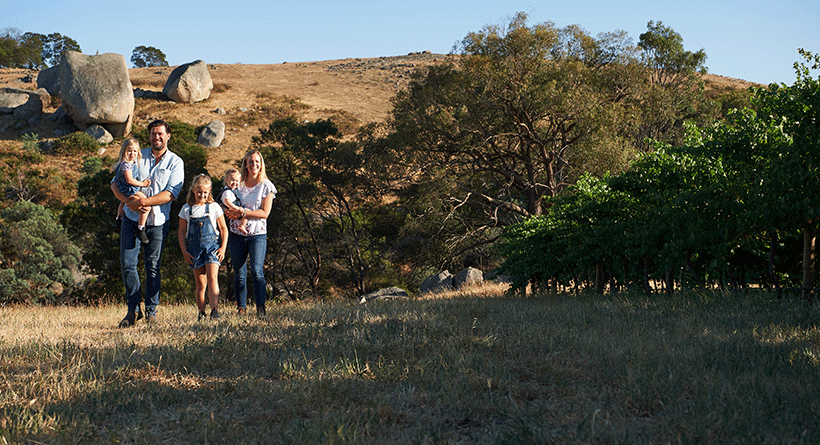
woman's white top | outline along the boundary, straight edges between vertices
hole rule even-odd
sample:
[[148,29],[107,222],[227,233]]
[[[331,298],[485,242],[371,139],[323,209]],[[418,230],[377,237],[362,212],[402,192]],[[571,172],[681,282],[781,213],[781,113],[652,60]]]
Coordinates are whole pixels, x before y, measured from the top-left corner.
[[[240,185],[238,189],[241,201],[243,207],[250,211],[261,209],[262,201],[270,194],[276,195],[277,191],[272,182],[268,180],[263,180],[254,187],[247,187],[244,183]],[[267,218],[247,218],[248,223],[246,227],[248,234],[240,233],[232,224],[230,229],[233,233],[244,236],[250,236],[263,234],[267,233]]]

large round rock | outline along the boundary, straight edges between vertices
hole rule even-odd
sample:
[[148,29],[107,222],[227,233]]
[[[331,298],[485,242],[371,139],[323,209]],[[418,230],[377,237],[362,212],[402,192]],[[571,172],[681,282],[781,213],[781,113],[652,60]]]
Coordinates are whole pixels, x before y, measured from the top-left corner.
[[69,51],[62,56],[59,72],[59,88],[62,104],[67,114],[81,130],[93,124],[99,124],[106,128],[115,138],[130,133],[135,101],[125,58],[121,55],[111,53],[89,56],[77,52]]
[[208,98],[213,87],[212,80],[207,65],[201,59],[197,61],[182,65],[174,69],[167,80],[163,89],[163,93],[171,100],[178,103],[194,103],[204,100]]

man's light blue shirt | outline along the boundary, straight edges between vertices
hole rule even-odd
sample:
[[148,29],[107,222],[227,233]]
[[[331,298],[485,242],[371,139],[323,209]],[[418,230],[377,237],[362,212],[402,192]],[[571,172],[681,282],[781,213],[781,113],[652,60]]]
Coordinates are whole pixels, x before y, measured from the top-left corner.
[[[150,147],[141,149],[142,158],[136,163],[136,170],[140,173],[137,177],[151,179],[151,183],[148,187],[144,187],[140,190],[148,197],[154,196],[164,191],[169,191],[173,196],[172,201],[178,197],[182,189],[184,178],[184,164],[181,158],[168,149],[161,159],[157,162]],[[162,225],[170,219],[171,201],[161,205],[152,206],[145,225],[152,226]],[[138,213],[125,206],[124,210],[127,217],[133,221],[138,221],[139,217]]]

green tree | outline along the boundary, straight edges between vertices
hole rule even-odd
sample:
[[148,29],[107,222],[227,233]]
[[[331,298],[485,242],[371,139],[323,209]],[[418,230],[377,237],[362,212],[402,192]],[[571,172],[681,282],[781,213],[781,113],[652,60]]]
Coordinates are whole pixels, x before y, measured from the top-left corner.
[[641,34],[638,45],[642,63],[648,70],[647,83],[643,88],[642,106],[636,108],[636,120],[638,127],[635,143],[645,149],[649,149],[648,139],[678,145],[682,144],[684,135],[683,125],[687,120],[703,125],[711,123],[719,112],[719,104],[707,98],[701,74],[705,74],[707,70],[705,63],[707,57],[703,49],[693,53],[684,49],[683,40],[679,33],[659,22],[650,21],[647,25],[647,31]]
[[415,184],[431,195],[422,211],[440,223],[435,235],[446,242],[448,251],[455,255],[491,244],[506,226],[530,217],[547,214],[552,199],[587,172],[599,177],[608,172],[618,173],[643,149],[644,108],[663,109],[664,95],[650,94],[652,72],[639,58],[639,51],[624,32],[617,31],[593,37],[577,26],[559,28],[550,22],[528,27],[526,14],[518,14],[505,28],[490,26],[469,35],[456,46],[459,54],[452,62],[416,73],[408,89],[396,97],[392,120],[404,161],[416,170]]
[[644,269],[644,288],[650,276],[664,279],[668,291],[675,288],[671,271],[680,271],[678,283],[745,285],[749,283],[779,285],[781,277],[791,284],[800,284],[798,234],[803,233],[802,287],[808,301],[813,298],[815,268],[813,247],[820,206],[816,186],[820,179],[820,133],[816,124],[820,119],[820,79],[811,78],[810,70],[820,68],[820,57],[800,50],[808,65],[796,64],[798,79],[793,86],[773,85],[756,91],[753,101],[755,110],[747,109],[729,113],[727,122],[700,130],[688,125],[684,144],[677,147],[658,143],[621,174],[597,182],[589,178],[579,181],[569,194],[552,199],[552,209],[547,217],[530,219],[508,230],[501,247],[507,256],[506,267],[518,288],[529,283],[543,286],[547,280],[580,281],[604,264],[614,278],[618,262],[622,263],[619,280],[630,282],[629,275]]
[[146,67],[168,66],[165,54],[160,50],[154,47],[148,47],[140,45],[142,46],[135,47],[132,53],[131,60],[135,67],[139,68]]
[[[495,224],[503,226],[522,216],[536,216],[545,213],[544,198],[557,195],[579,172],[589,170],[604,171],[617,168],[631,155],[615,127],[624,115],[624,98],[631,94],[633,68],[623,35],[594,39],[577,27],[560,29],[549,23],[528,27],[525,14],[519,14],[505,29],[486,27],[482,32],[469,34],[460,44],[461,56],[458,63],[434,68],[413,80],[408,91],[397,96],[394,114],[395,127],[413,144],[411,150],[425,160],[442,166],[456,179],[452,197],[457,201],[488,206],[487,215],[497,215]],[[590,156],[599,146],[608,151],[609,156]],[[615,159],[606,165],[594,165],[593,159],[602,162],[606,159]]]
[[66,286],[74,284],[74,275],[79,269],[81,255],[79,249],[70,241],[66,231],[47,208],[27,201],[19,201],[0,212],[0,302],[40,302],[53,301],[55,297],[55,288],[51,286],[56,283]]
[[276,234],[271,237],[277,273],[285,284],[302,281],[314,296],[318,297],[322,279],[339,275],[332,283],[335,287],[350,288],[358,295],[365,293],[370,272],[381,257],[367,227],[371,219],[365,205],[372,196],[366,176],[366,157],[359,140],[342,141],[342,134],[331,120],[298,123],[294,117],[276,119],[254,139],[254,146],[260,149],[266,161],[269,176],[279,190],[269,226]]
[[32,69],[42,67],[42,44],[41,35],[30,33],[21,34],[19,30],[15,29],[6,29],[3,35],[0,35],[0,67],[25,68]]
[[59,65],[62,55],[69,51],[82,52],[79,44],[74,40],[67,36],[63,36],[58,33],[52,33],[45,36],[41,36],[42,48],[41,59],[44,64],[50,66],[54,66]]

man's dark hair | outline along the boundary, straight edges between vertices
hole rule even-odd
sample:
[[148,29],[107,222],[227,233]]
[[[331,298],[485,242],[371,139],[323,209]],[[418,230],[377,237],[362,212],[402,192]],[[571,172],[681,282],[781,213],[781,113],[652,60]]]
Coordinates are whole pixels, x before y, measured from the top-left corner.
[[147,126],[148,133],[149,132],[150,134],[151,129],[155,127],[164,126],[165,128],[165,132],[169,134],[171,133],[171,130],[169,126],[164,120],[158,119],[153,121]]

